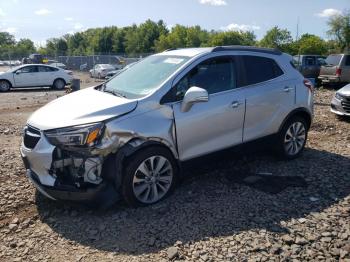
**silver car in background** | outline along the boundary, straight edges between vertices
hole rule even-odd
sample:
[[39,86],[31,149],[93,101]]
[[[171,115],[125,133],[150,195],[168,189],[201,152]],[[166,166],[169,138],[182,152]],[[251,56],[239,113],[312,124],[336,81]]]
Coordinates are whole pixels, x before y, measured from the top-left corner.
[[350,116],[350,84],[347,85],[337,91],[331,102],[331,111],[336,114],[342,116]]
[[109,72],[116,70],[116,69],[113,65],[107,64],[96,64],[93,69],[90,70],[90,77],[95,78],[97,78],[102,79],[100,78],[105,78]]
[[238,46],[229,47],[195,48],[171,50],[148,57],[101,85],[89,88],[58,98],[35,112],[29,119],[25,128],[21,152],[29,178],[40,192],[52,199],[90,201],[111,186],[115,192],[133,206],[153,204],[167,196],[175,186],[180,174],[182,163],[210,153],[264,138],[273,139],[273,146],[280,156],[289,159],[297,158],[302,152],[305,145],[313,113],[313,85],[293,67],[290,56],[272,49]]

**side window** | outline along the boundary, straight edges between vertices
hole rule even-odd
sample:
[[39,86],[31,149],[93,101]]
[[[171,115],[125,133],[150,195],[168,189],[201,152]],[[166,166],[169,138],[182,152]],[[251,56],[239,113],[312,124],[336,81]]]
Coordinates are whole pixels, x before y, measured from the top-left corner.
[[345,66],[350,66],[350,55],[347,55],[346,58],[345,62]]
[[32,73],[37,72],[37,66],[27,66],[22,68],[19,70],[21,73]]
[[241,56],[243,63],[246,77],[245,81],[242,86],[255,84],[273,79],[279,76],[283,75],[283,71],[273,59],[264,57],[256,56]]
[[50,67],[40,66],[38,66],[38,71],[41,72],[51,72],[52,71]]
[[209,94],[212,94],[236,88],[235,69],[235,65],[233,59],[230,57],[217,57],[215,58],[209,59],[201,63],[194,68],[184,77],[179,81],[175,87],[176,91],[176,99],[177,101],[181,100],[188,89],[193,86],[196,86],[207,90]]
[[316,64],[315,57],[305,57],[305,65],[308,66],[314,66]]

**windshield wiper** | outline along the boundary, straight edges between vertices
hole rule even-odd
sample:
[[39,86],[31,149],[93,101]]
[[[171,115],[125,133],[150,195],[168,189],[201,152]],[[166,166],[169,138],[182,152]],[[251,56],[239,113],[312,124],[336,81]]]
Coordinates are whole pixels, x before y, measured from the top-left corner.
[[104,86],[103,92],[109,93],[119,97],[127,98],[125,95],[114,90],[112,90],[106,89]]

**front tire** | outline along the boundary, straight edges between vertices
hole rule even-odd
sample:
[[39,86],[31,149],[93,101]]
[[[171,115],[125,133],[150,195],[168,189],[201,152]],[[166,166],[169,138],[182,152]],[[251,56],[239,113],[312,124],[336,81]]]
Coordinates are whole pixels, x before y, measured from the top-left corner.
[[286,121],[278,135],[277,151],[280,157],[287,160],[292,159],[298,158],[304,149],[307,139],[308,125],[304,118],[297,116],[295,116]]
[[6,92],[10,90],[11,86],[11,85],[8,81],[4,80],[0,80],[0,91],[2,92]]
[[58,90],[62,90],[64,89],[66,84],[64,80],[62,79],[56,79],[53,84],[54,89]]
[[174,189],[177,179],[178,168],[172,154],[167,149],[160,147],[150,147],[137,152],[128,159],[125,169],[125,173],[122,184],[122,194],[127,203],[132,206],[144,206],[156,203],[167,197]]

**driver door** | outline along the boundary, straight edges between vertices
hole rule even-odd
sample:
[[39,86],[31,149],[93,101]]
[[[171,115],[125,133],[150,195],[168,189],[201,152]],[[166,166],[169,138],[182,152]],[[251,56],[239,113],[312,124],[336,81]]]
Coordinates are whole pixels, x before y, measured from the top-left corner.
[[38,85],[39,80],[38,77],[38,67],[33,65],[29,65],[31,66],[26,66],[19,69],[14,72],[14,80],[16,87],[30,87]]
[[[226,148],[238,144],[242,143],[243,133],[243,125],[245,110],[245,100],[242,91],[236,88],[236,68],[234,58],[229,56],[221,56],[206,60],[196,66],[175,85],[177,103],[173,103],[173,109],[175,121],[176,129],[177,142],[179,154],[181,160],[186,160]],[[192,86],[196,86],[207,90],[209,97],[209,101],[194,104],[189,111],[185,112],[181,110],[182,99],[186,91]]]

